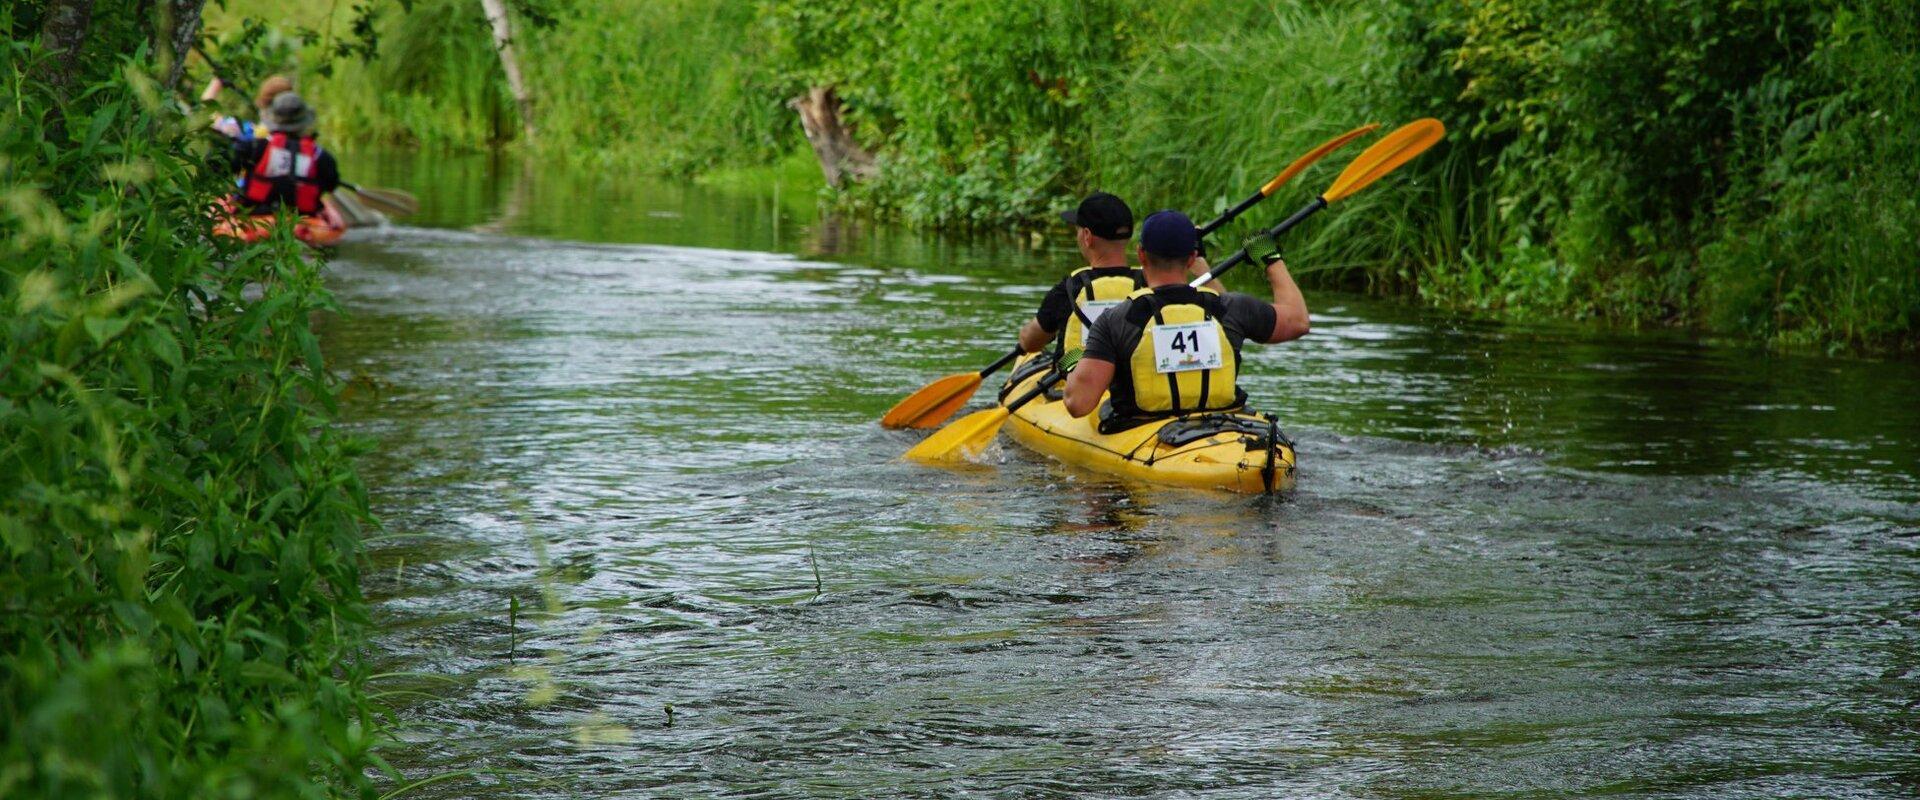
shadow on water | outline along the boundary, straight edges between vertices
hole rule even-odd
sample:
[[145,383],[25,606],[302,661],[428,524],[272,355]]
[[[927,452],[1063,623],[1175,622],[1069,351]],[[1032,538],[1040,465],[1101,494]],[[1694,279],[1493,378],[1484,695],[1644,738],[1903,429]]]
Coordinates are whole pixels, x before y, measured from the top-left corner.
[[931,239],[823,216],[808,197],[748,195],[471,160],[359,159],[366,180],[416,189],[430,209],[421,226],[356,233],[330,269],[345,315],[325,325],[332,365],[357,379],[350,424],[379,444],[365,468],[391,536],[374,547],[380,653],[391,669],[443,675],[399,696],[407,746],[393,760],[413,774],[479,769],[498,775],[422,788],[422,796],[1057,797],[1909,796],[1920,787],[1916,596],[1920,598],[1920,370],[1914,364],[1791,357],[1703,346],[1681,337],[1472,322],[1354,296],[1314,293],[1315,334],[1294,346],[1249,351],[1250,393],[1283,414],[1303,453],[1299,492],[1281,501],[1121,484],[1006,447],[987,466],[936,472],[896,460],[915,437],[873,425],[881,410],[928,377],[989,362],[1072,255],[1054,242]]

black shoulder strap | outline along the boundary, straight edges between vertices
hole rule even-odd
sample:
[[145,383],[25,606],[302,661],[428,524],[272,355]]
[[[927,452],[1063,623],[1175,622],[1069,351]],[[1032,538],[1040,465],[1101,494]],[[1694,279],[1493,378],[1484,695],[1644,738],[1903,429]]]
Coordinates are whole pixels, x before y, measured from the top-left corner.
[[1149,293],[1134,297],[1128,305],[1126,317],[1127,322],[1137,327],[1143,327],[1149,319],[1155,318],[1159,311],[1159,299],[1155,294]]

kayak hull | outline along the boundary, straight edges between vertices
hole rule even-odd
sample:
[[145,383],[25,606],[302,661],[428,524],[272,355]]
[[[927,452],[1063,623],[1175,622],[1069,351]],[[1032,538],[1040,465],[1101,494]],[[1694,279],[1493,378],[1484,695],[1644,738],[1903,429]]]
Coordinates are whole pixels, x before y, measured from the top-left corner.
[[[1287,492],[1294,487],[1296,464],[1294,447],[1264,416],[1243,413],[1198,415],[1154,421],[1120,432],[1105,435],[1097,430],[1097,413],[1078,419],[1068,414],[1062,401],[1038,398],[1013,411],[1005,429],[1012,439],[1031,450],[1069,464],[1112,475],[1159,484],[1250,493]],[[1016,371],[1000,401],[1025,394],[1046,372],[1030,368]],[[1217,423],[1222,431],[1206,434]],[[1278,439],[1269,446],[1268,436]]]
[[[236,214],[230,201],[224,199],[215,212],[213,235],[248,242],[256,242],[271,236],[278,218],[271,215],[254,215]],[[323,198],[323,211],[319,214],[299,218],[294,224],[293,235],[300,241],[315,248],[335,245],[349,229],[344,219],[330,198]]]

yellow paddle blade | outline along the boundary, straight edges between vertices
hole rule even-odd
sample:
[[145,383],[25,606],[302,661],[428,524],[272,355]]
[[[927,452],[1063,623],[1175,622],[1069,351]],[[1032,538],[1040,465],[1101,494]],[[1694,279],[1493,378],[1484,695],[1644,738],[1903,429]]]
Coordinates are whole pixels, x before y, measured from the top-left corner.
[[982,378],[976,371],[951,375],[938,379],[905,398],[884,414],[880,424],[888,428],[936,428],[966,403],[982,383]]
[[1375,130],[1381,126],[1377,122],[1348,131],[1323,143],[1294,161],[1271,181],[1261,187],[1260,192],[1262,196],[1269,196],[1313,163],[1335,150],[1354,140]]
[[1351,195],[1419,155],[1442,139],[1445,133],[1444,125],[1436,119],[1428,118],[1410,123],[1392,132],[1371,146],[1353,161],[1338,177],[1321,198],[1330,203]]
[[908,451],[904,458],[924,464],[946,464],[977,457],[990,445],[1002,426],[1010,418],[1010,412],[1003,407],[996,407],[971,414],[932,434]]

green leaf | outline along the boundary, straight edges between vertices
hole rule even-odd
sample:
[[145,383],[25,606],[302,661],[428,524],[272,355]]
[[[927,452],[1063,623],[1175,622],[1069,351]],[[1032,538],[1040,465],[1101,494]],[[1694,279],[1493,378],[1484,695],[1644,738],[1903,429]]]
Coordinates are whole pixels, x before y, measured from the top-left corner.
[[117,317],[105,318],[89,316],[83,319],[82,323],[86,332],[96,345],[103,345],[109,340],[116,336],[128,326],[131,320],[125,317]]
[[167,327],[160,325],[147,327],[144,337],[149,353],[175,369],[180,368],[183,362],[181,348],[177,339]]

